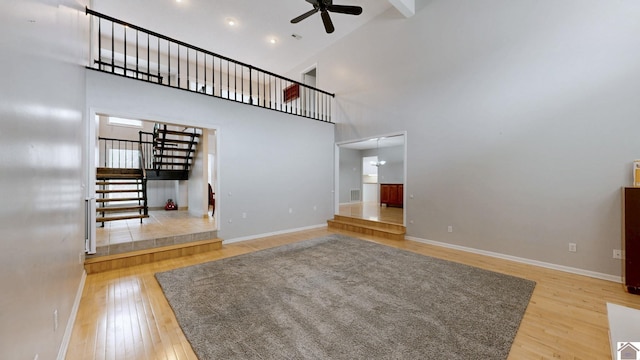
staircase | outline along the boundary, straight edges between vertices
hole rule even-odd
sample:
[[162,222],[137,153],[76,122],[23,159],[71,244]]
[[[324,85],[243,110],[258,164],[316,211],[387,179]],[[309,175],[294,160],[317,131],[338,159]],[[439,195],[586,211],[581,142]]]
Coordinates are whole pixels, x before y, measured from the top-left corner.
[[406,228],[402,225],[369,220],[339,215],[335,215],[333,220],[327,220],[328,228],[338,229],[362,234],[375,236],[393,240],[404,240],[406,231]]
[[157,124],[154,126],[153,139],[153,171],[149,171],[149,178],[161,180],[188,180],[189,172],[201,133],[199,129],[195,128],[182,128],[175,126],[169,126],[165,124]]
[[105,222],[110,221],[132,219],[142,219],[148,217],[148,212],[146,194],[146,181],[143,170],[138,169],[112,168],[98,167],[96,174],[96,194],[98,198],[96,200],[96,223],[102,223],[103,227]]

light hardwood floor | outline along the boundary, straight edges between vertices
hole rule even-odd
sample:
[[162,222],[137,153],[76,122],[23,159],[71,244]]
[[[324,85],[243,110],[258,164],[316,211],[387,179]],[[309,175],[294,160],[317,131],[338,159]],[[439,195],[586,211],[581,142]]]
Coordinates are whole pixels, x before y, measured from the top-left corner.
[[[306,231],[225,245],[221,250],[88,276],[67,354],[68,359],[196,359],[174,316],[172,311],[154,277],[154,273],[251,252],[258,250],[313,238],[337,232],[324,229]],[[512,347],[509,359],[609,359],[611,354],[609,345],[606,303],[609,302],[640,309],[640,296],[626,293],[621,284],[439,247],[411,241],[395,241],[344,233],[349,235],[414,252],[533,280],[537,284]]]
[[357,202],[359,203],[340,204],[338,215],[353,217],[369,220],[384,222],[403,225],[403,208],[380,206],[380,204],[375,202]]

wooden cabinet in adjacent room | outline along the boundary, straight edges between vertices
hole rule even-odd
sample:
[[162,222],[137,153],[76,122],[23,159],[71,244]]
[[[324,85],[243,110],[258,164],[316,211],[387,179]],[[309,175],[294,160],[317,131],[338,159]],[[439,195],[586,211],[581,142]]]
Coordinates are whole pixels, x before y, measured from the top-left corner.
[[380,203],[388,206],[403,207],[403,184],[380,184]]
[[625,187],[622,196],[623,202],[622,220],[623,225],[622,234],[622,243],[625,256],[623,260],[623,274],[625,286],[630,293],[636,294],[640,294],[640,188],[633,188]]

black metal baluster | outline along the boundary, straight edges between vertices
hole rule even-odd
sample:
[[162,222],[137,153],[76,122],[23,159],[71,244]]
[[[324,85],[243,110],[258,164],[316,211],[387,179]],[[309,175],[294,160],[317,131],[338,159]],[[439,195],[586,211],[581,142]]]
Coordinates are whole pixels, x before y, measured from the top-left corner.
[[104,68],[102,64],[101,47],[101,40],[102,36],[101,27],[101,18],[98,18],[98,65],[100,70],[104,70]]
[[275,103],[271,100],[273,100],[271,89],[272,84],[275,85],[275,84],[272,79],[272,77],[270,74],[269,79],[269,108],[272,109],[273,107],[273,103]]
[[198,53],[197,50],[195,55],[196,57],[195,65],[196,75],[196,92],[198,91],[199,87],[199,79],[198,62]]
[[114,45],[115,47],[114,40],[114,23],[112,20],[111,33],[111,44],[112,48],[111,61],[111,72],[114,73],[115,73],[115,50]]
[[216,94],[216,65],[215,60],[216,62],[216,57],[213,55],[211,55],[211,95],[215,96]]
[[157,81],[158,83],[162,83],[162,80],[160,68],[160,39],[161,38],[157,37],[157,63],[158,61],[157,68]]
[[227,60],[227,99],[231,98],[230,97],[229,91],[230,89],[230,69],[229,60]]
[[206,89],[207,85],[207,64],[206,59],[207,55],[205,52],[204,55],[203,63],[204,69],[204,80],[203,93],[207,93]]
[[168,69],[167,71],[168,85],[171,86],[171,43],[172,42],[168,41],[168,58],[167,56],[168,62]]
[[237,63],[234,62],[234,100],[237,101]]
[[150,36],[147,32],[147,81],[151,81],[151,76],[150,78],[151,73],[150,62]]
[[181,84],[180,70],[181,66],[180,59],[180,44],[177,44],[177,48],[178,60],[177,58],[178,64],[177,82],[177,87],[179,88],[181,87],[180,82]]
[[187,75],[187,90],[190,90],[190,57],[189,59],[190,48],[187,47],[186,49],[187,53],[186,65]]
[[125,25],[123,26],[124,36],[124,64],[123,75],[126,76],[127,76],[127,26]]
[[139,79],[139,33],[137,29],[136,30],[136,79]]

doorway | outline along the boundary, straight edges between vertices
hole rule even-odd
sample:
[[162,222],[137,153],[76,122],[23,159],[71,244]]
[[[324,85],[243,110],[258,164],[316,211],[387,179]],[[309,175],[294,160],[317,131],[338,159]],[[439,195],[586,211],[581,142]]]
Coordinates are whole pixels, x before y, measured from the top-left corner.
[[[217,184],[217,133],[215,129],[210,129],[145,120],[128,119],[131,117],[121,115],[117,118],[135,120],[135,124],[116,124],[109,113],[93,113],[95,120],[89,127],[88,191],[87,244],[86,250],[89,255],[98,256],[108,255],[216,237],[217,223],[209,202],[208,183],[215,188]],[[119,211],[117,201],[118,193],[105,195],[105,185],[95,180],[97,168],[126,168],[142,162],[146,164],[146,201],[148,216],[141,221],[128,219],[108,221],[96,224],[96,202],[106,210]],[[170,169],[164,173],[154,171],[155,142],[153,135],[156,127],[161,127],[165,132],[177,136],[183,136],[178,133],[192,130],[198,134],[192,157],[188,161],[188,179],[173,177],[170,173],[178,165],[170,165]],[[165,149],[165,160],[179,157]],[[175,211],[171,207],[167,210],[169,199],[178,207]],[[142,149],[145,156],[141,157],[138,149]],[[151,134],[151,138],[143,137]]]
[[[381,135],[376,137],[343,142],[336,144],[336,183],[335,214],[397,224],[406,225],[405,196],[403,193],[401,202],[392,204],[381,203],[380,192],[381,186],[395,185],[405,188],[406,170],[406,132]],[[360,198],[353,195],[360,193]]]

